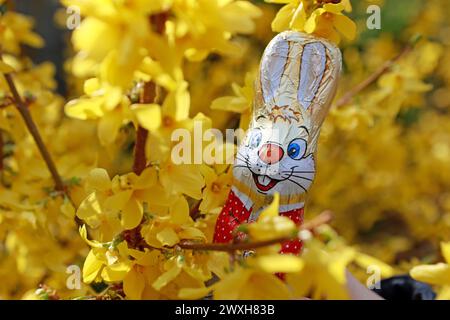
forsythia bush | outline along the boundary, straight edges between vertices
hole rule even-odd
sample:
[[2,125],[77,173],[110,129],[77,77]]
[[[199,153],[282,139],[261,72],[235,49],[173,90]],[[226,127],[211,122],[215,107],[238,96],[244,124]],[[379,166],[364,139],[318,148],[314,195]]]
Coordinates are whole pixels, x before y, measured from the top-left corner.
[[[348,299],[345,272],[347,268],[365,284],[368,266],[378,267],[383,277],[410,272],[414,278],[434,285],[440,299],[450,299],[450,54],[446,0],[414,1],[361,1],[351,4],[349,0],[280,0],[254,1],[228,0],[61,0],[62,6],[79,8],[82,20],[71,36],[71,54],[66,58],[67,78],[73,84],[69,99],[56,94],[55,67],[49,62],[36,65],[24,53],[24,46],[43,47],[43,39],[33,31],[32,19],[14,11],[9,1],[0,0],[0,71],[3,75],[0,80],[0,299],[197,299],[211,294],[216,299],[291,299],[304,297],[334,299]],[[244,258],[240,249],[216,250],[210,245],[216,219],[231,187],[231,166],[220,161],[210,164],[173,164],[171,157],[173,129],[183,128],[193,133],[197,122],[204,129],[248,128],[253,96],[253,84],[261,53],[275,33],[290,29],[301,31],[329,39],[339,45],[343,53],[344,66],[337,97],[323,127],[318,150],[318,174],[306,207],[307,222],[325,210],[332,210],[334,219],[298,230],[292,221],[279,215],[277,196],[256,222],[239,230],[248,234],[249,245],[300,234],[306,246],[301,257],[278,254],[281,245],[255,246],[252,254]],[[379,31],[366,30],[366,7],[374,3],[387,13]],[[216,159],[236,147],[225,143]],[[79,286],[71,265],[81,269]]]

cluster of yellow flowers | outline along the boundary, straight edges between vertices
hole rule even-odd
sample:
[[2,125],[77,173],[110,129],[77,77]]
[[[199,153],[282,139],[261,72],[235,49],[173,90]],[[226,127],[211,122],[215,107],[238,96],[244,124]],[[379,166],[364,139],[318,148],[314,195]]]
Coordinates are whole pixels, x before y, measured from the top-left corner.
[[[0,148],[1,152],[0,181],[0,277],[3,283],[0,289],[0,298],[20,298],[29,292],[33,293],[40,283],[60,287],[64,294],[66,276],[65,272],[68,265],[75,263],[82,263],[86,250],[83,242],[79,237],[74,219],[75,211],[67,198],[61,197],[54,184],[36,145],[28,131],[12,98],[10,89],[3,75],[0,79]],[[78,177],[82,177],[96,162],[97,145],[94,141],[89,144],[82,143],[87,139],[91,139],[93,126],[86,123],[76,123],[63,117],[62,109],[64,102],[63,98],[54,93],[56,85],[54,78],[55,68],[51,63],[33,64],[22,52],[22,44],[40,48],[43,44],[42,38],[32,31],[33,23],[31,19],[18,13],[8,10],[6,2],[2,1],[2,13],[0,18],[1,60],[0,66],[3,73],[13,72],[16,86],[49,148],[67,187],[72,189],[72,198],[77,199],[78,190],[82,192]]]
[[337,43],[340,43],[340,34],[349,39],[354,39],[356,31],[356,24],[348,17],[343,14],[342,11],[350,12],[352,8],[350,0],[334,1],[313,1],[291,0],[268,0],[265,2],[287,4],[281,8],[272,23],[272,27],[273,31],[278,32],[289,29],[301,31],[329,39]]
[[[346,288],[347,267],[365,283],[369,266],[378,266],[383,277],[412,270],[413,277],[439,286],[440,298],[448,298],[448,265],[418,266],[421,262],[437,262],[440,241],[447,241],[450,228],[450,128],[448,91],[450,87],[448,35],[440,31],[449,26],[442,9],[446,0],[430,0],[396,39],[389,33],[353,44],[348,42],[356,37],[356,23],[346,15],[369,2],[352,7],[349,0],[269,0],[265,3],[235,0],[61,0],[64,6],[78,7],[83,18],[70,39],[75,52],[68,62],[72,75],[83,82],[83,92],[70,92],[77,98],[65,103],[63,98],[55,93],[54,68],[50,63],[35,65],[22,54],[22,45],[41,47],[44,41],[32,31],[33,23],[29,18],[9,10],[7,1],[0,1],[1,73],[11,75],[66,185],[63,191],[57,188],[16,105],[9,82],[0,77],[0,229],[0,298],[198,299],[211,293],[215,299],[285,299],[305,297],[336,299],[349,298]],[[326,224],[300,230],[289,219],[278,215],[278,197],[264,210],[257,222],[238,228],[247,235],[247,242],[220,249],[210,247],[216,218],[231,188],[231,170],[228,164],[173,164],[171,157],[173,129],[183,128],[192,133],[197,122],[205,129],[239,127],[246,129],[250,119],[255,73],[262,50],[272,36],[274,32],[292,29],[321,36],[342,45],[344,68],[338,99],[403,50],[403,55],[390,64],[368,88],[332,108],[322,130],[318,154],[318,174],[305,211],[308,219],[327,209],[334,212],[333,228]],[[306,245],[301,257],[279,254],[280,244],[276,241],[299,234]],[[75,289],[67,285],[67,266],[81,266],[83,284]],[[397,44],[401,38],[406,42],[417,32],[424,36],[404,50]],[[218,152],[224,154],[235,146],[226,144]],[[441,244],[444,257],[449,261],[447,244]],[[268,246],[244,247],[268,241]],[[143,155],[144,165],[135,162]]]

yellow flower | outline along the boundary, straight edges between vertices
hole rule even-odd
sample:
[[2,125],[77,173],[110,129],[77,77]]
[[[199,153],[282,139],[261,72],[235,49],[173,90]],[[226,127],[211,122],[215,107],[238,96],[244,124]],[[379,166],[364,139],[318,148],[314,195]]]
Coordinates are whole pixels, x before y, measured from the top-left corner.
[[3,61],[0,60],[0,72],[4,74],[13,72],[14,70],[14,68],[8,64]]
[[247,1],[219,0],[195,0],[191,1],[175,0],[173,9],[176,19],[169,24],[168,32],[170,36],[174,38],[180,42],[180,47],[185,49],[184,53],[188,59],[197,61],[205,59],[211,50],[225,54],[238,54],[239,47],[230,41],[230,37],[238,33],[251,33],[254,28],[254,24],[253,20],[262,14],[259,8]]
[[346,280],[345,271],[347,264],[354,258],[354,250],[350,248],[342,248],[331,251],[326,251],[323,244],[313,238],[306,242],[306,248],[302,256],[303,266],[301,271],[297,273],[291,273],[287,274],[286,279],[287,283],[294,289],[295,296],[302,297],[310,295],[312,299],[319,299],[323,298],[330,299],[348,299],[348,294],[346,286]]
[[115,141],[120,128],[126,120],[126,108],[130,103],[128,99],[123,95],[121,88],[112,86],[104,82],[97,78],[92,78],[85,81],[84,85],[84,89],[86,96],[73,100],[66,104],[65,109],[65,113],[70,117],[83,120],[94,119],[100,119],[98,126],[98,135],[100,142],[104,145],[108,145]]
[[259,300],[268,299],[283,300],[291,298],[291,294],[283,281],[276,277],[275,275],[254,269],[239,268],[239,269],[225,277],[225,278],[214,286],[213,294],[215,300],[233,300],[244,299]]
[[416,280],[439,286],[440,290],[438,295],[438,299],[450,299],[450,242],[441,242],[441,251],[443,256],[445,260],[445,263],[439,263],[432,265],[424,265],[416,266],[411,269],[410,274]]
[[256,222],[248,224],[246,227],[251,238],[256,241],[263,241],[278,238],[295,236],[297,229],[296,225],[290,218],[279,215],[279,194],[275,193],[273,202],[262,211],[258,218]]
[[387,264],[373,257],[368,255],[361,252],[355,252],[354,262],[364,269],[364,270],[368,270],[369,267],[377,267],[380,271],[381,275],[384,277],[390,277],[394,275],[394,268],[393,268]]
[[94,189],[80,205],[76,213],[79,218],[85,220],[93,228],[101,227],[104,234],[113,235],[118,231],[118,221],[124,229],[134,229],[141,221],[144,213],[143,202],[145,202],[146,190],[155,185],[156,181],[156,173],[154,168],[148,168],[139,176],[133,173],[121,176],[115,176],[111,181],[105,169],[93,169],[87,179],[88,188]]
[[131,252],[128,247],[125,241],[123,241],[117,244],[112,243],[101,243],[97,241],[87,239],[87,231],[84,224],[80,229],[80,235],[91,247],[91,249],[85,260],[83,267],[83,281],[86,283],[90,283],[99,281],[103,279],[108,282],[122,281],[132,265],[132,262],[128,260],[128,256]]
[[[83,280],[87,283],[102,280],[108,283],[118,282],[123,281],[123,288],[127,299],[148,299],[175,298],[178,293],[177,287],[184,282],[200,287],[204,287],[203,282],[211,278],[211,274],[205,267],[208,261],[207,255],[195,255],[186,253],[184,256],[176,255],[166,258],[163,253],[158,250],[150,250],[140,251],[128,247],[125,242],[120,242],[116,247],[111,244],[101,244],[95,241],[86,240],[92,247],[92,248],[86,259],[83,269]],[[85,229],[81,231],[83,237],[86,238]]]
[[[114,247],[102,247],[96,246],[91,249],[85,261],[83,268],[83,282],[88,283],[102,280],[108,283],[123,281],[124,289],[126,296],[130,299],[140,299],[146,285],[146,279],[145,274],[151,272],[156,273],[161,263],[164,263],[163,255],[157,250],[151,250],[139,251],[128,247],[125,240]],[[92,245],[94,241],[87,241]]]
[[141,299],[156,299],[161,298],[161,295],[152,285],[155,279],[160,283],[170,280],[166,273],[158,277],[161,272],[160,268],[167,264],[161,252],[156,250],[143,252],[141,251],[133,250],[133,257],[137,259],[123,279],[123,284],[124,292],[127,298],[132,300]]
[[354,39],[356,32],[356,24],[349,18],[342,14],[342,11],[351,11],[351,5],[349,0],[344,0],[337,3],[322,1],[315,3],[308,0],[266,0],[266,2],[286,4],[278,13],[272,24],[272,31],[280,32],[289,29],[301,31],[319,36],[330,40],[336,43],[340,42],[340,33],[348,39]]
[[[190,96],[188,91],[186,82],[183,81],[176,85],[173,91],[169,92],[162,105],[154,104],[133,104],[130,108],[137,118],[137,123],[143,127],[154,132],[161,135],[165,138],[169,137],[174,129],[177,128],[187,126],[183,123],[188,122],[190,105]],[[155,132],[159,128],[161,128],[160,132]]]
[[205,237],[202,231],[194,226],[194,222],[190,216],[189,206],[186,199],[182,196],[178,196],[175,200],[172,200],[169,208],[164,208],[158,212],[158,208],[155,208],[150,205],[149,210],[155,211],[156,213],[141,229],[141,233],[146,242],[152,247],[161,248],[165,246],[172,247],[182,240],[188,239],[197,240],[205,240]]
[[[133,79],[134,72],[139,66],[145,56],[141,49],[145,47],[150,33],[150,25],[148,21],[148,14],[154,10],[162,9],[167,6],[167,2],[157,1],[156,5],[145,5],[144,2],[133,1],[117,3],[113,1],[103,0],[92,3],[76,0],[64,0],[64,6],[77,6],[85,17],[78,28],[74,31],[72,40],[76,50],[81,52],[75,57],[73,69],[78,76],[91,76],[93,71],[103,69],[106,81],[114,86],[128,87]],[[84,67],[87,63],[93,65],[89,70]],[[144,1],[148,3],[152,1]]]
[[133,250],[132,255],[135,259],[129,271],[123,279],[124,291],[128,299],[177,299],[180,288],[189,284],[196,291],[204,287],[204,282],[210,279],[212,275],[206,268],[209,259],[207,254],[193,254],[187,253],[183,255],[175,255],[167,258],[160,252],[156,250],[143,252]]
[[224,273],[221,280],[209,287],[199,288],[184,288],[180,290],[179,297],[183,299],[198,299],[206,295],[207,293],[212,291],[215,300],[226,300],[249,299],[253,300],[274,299],[289,299],[293,297],[292,293],[283,281],[273,274],[276,272],[299,272],[303,267],[302,260],[298,257],[290,255],[271,254],[258,257],[250,257],[246,262],[246,266],[239,266],[233,271],[228,273]]
[[31,18],[15,12],[10,11],[6,11],[6,13],[2,13],[0,17],[0,41],[2,44],[2,51],[7,53],[18,54],[20,53],[20,45],[23,44],[35,47],[42,47],[44,43],[43,39],[37,34],[32,31],[34,22]]
[[169,162],[163,166],[160,170],[160,180],[163,187],[167,190],[169,190],[173,193],[182,193],[187,195],[195,199],[201,199],[202,195],[202,189],[204,185],[204,180],[201,174],[200,169],[200,165],[188,164],[181,164],[179,165]]
[[348,17],[342,14],[342,12],[345,8],[345,4],[342,2],[336,4],[330,3],[325,4],[323,8],[319,8],[313,11],[311,15],[305,23],[304,25],[304,29],[307,33],[311,33],[321,37],[326,38],[336,43],[340,43],[340,34],[350,40],[354,40],[356,33],[356,24]]
[[205,186],[202,192],[202,200],[200,205],[199,210],[204,213],[209,213],[223,205],[227,197],[231,184],[232,180],[231,171],[225,173],[217,174],[213,168],[206,166],[202,166],[202,173],[205,179]]
[[216,110],[221,110],[225,111],[234,112],[241,114],[240,124],[240,128],[246,129],[250,121],[251,114],[254,95],[254,89],[253,89],[255,78],[255,73],[246,73],[245,80],[245,85],[241,87],[235,83],[232,84],[232,89],[235,95],[233,96],[227,96],[218,98],[213,101],[211,105],[211,109]]
[[161,124],[161,107],[157,104],[132,104],[131,109],[135,114],[139,125],[148,130],[151,131],[158,129]]
[[272,30],[276,32],[281,32],[288,29],[292,29],[302,31],[304,30],[304,25],[306,21],[307,15],[305,6],[308,6],[308,4],[301,0],[264,0],[267,2],[272,3],[276,3],[287,4],[280,9],[272,23]]

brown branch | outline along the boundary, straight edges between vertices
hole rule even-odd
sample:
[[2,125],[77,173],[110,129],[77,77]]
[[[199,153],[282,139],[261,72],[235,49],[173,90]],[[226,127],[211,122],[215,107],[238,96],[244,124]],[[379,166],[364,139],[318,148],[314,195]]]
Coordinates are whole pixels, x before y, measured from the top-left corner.
[[[230,252],[255,249],[272,245],[293,239],[295,237],[281,237],[273,239],[262,241],[255,242],[239,243],[196,243],[189,241],[183,241],[177,244],[178,248],[189,250],[212,251],[219,251]],[[300,229],[303,230],[310,230],[312,231],[316,228],[331,221],[332,219],[332,213],[329,211],[325,211],[310,221],[305,223]]]
[[3,150],[4,144],[3,133],[1,129],[0,132],[0,175],[1,175],[4,168],[3,159],[4,161],[4,154]]
[[255,242],[231,243],[207,243],[201,244],[188,241],[183,241],[177,244],[178,248],[189,250],[214,251],[235,252],[233,251],[248,250],[255,249],[281,243],[285,241],[292,240],[294,237],[282,237],[269,240]]
[[333,215],[332,211],[328,210],[326,210],[311,220],[306,222],[302,225],[300,229],[303,230],[313,230],[322,225],[329,223],[333,219]]
[[[133,172],[140,175],[147,165],[147,159],[145,155],[145,145],[147,141],[148,134],[148,130],[138,125],[136,132],[136,143],[134,147],[134,155]],[[145,82],[143,86],[139,95],[139,103],[151,103],[155,102],[156,96],[156,85],[152,82]]]
[[12,76],[12,75],[8,73],[4,75],[5,79],[13,96],[13,101],[22,117],[25,123],[28,130],[32,136],[39,150],[41,155],[45,162],[50,172],[55,184],[55,190],[62,192],[65,192],[64,185],[61,177],[58,172],[55,164],[44,142],[36,125],[26,104],[22,99],[18,91]]
[[146,166],[146,159],[145,148],[146,142],[148,135],[148,130],[140,126],[138,126],[136,133],[136,139],[134,155],[133,172],[137,174],[138,175],[140,175],[145,168]]
[[[133,172],[139,176],[146,167],[147,163],[145,151],[146,142],[148,137],[148,130],[138,125],[136,132],[136,138],[134,155]],[[140,97],[139,102],[145,104],[154,103],[157,95],[157,89],[155,84],[152,81],[144,83],[144,85]],[[166,20],[167,22],[168,14],[164,12],[150,17],[150,22],[157,32],[161,34],[164,33],[165,27]]]
[[[140,175],[145,168],[147,163],[146,158],[145,150],[146,142],[148,135],[148,130],[138,125],[136,132],[136,138],[134,155],[133,172]],[[143,104],[151,103],[155,102],[156,96],[156,86],[152,81],[144,83],[140,93],[139,102]]]
[[200,212],[199,208],[201,203],[201,201],[197,201],[197,202],[190,210],[190,216],[194,221],[200,216]]
[[154,28],[157,33],[162,34],[165,32],[165,24],[169,17],[169,12],[161,12],[161,13],[154,15],[153,14],[150,18],[150,21]]
[[368,77],[360,83],[348,91],[334,104],[333,108],[338,108],[347,104],[351,102],[354,97],[366,88],[371,84],[378,80],[378,78],[388,71],[394,64],[408,53],[409,53],[412,48],[411,44],[407,44],[403,49],[397,56],[392,59],[387,61]]
[[[11,74],[3,74],[6,80],[13,96],[12,100],[22,117],[28,130],[32,136],[45,163],[51,175],[55,185],[55,190],[59,192],[67,198],[76,209],[76,206],[68,191],[65,187],[61,177],[51,156],[46,146],[34,121],[26,103],[21,98]],[[75,215],[75,221],[78,226],[82,226],[82,221]],[[3,163],[3,157],[1,157],[2,161]]]

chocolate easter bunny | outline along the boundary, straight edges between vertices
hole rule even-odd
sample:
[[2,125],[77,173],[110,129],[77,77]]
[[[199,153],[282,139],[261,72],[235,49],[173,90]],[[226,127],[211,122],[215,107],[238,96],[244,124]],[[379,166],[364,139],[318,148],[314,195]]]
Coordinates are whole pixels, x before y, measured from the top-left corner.
[[[242,223],[256,221],[261,211],[271,202],[276,191],[280,196],[280,214],[289,217],[299,226],[302,222],[305,197],[315,175],[315,155],[320,129],[335,93],[341,68],[341,53],[335,45],[324,39],[294,31],[287,31],[277,35],[268,45],[261,60],[259,74],[256,81],[253,114],[249,129],[239,148],[233,168],[233,185],[227,200],[216,222],[214,242],[222,243],[231,241],[233,237],[233,230]],[[294,240],[282,244],[282,252],[299,253],[302,245],[300,240]]]

